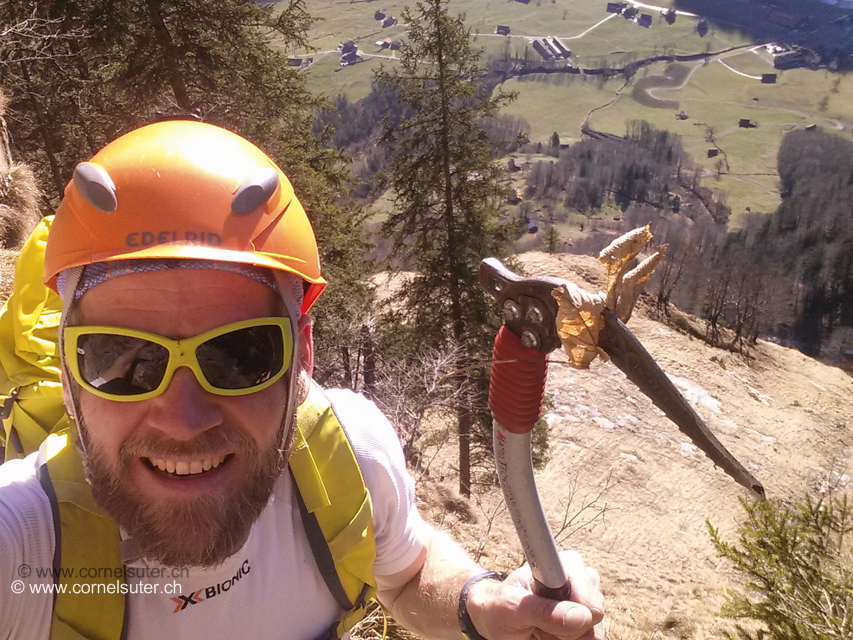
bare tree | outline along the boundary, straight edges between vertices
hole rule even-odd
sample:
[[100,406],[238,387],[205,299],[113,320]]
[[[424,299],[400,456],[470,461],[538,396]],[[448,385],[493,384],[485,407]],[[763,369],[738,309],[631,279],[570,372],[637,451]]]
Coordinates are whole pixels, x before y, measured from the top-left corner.
[[421,442],[424,419],[428,414],[453,420],[460,408],[469,405],[476,388],[469,378],[461,375],[452,375],[460,358],[461,346],[450,346],[443,349],[425,348],[413,355],[385,360],[376,375],[374,398],[379,407],[396,428],[407,460],[414,467],[422,469],[426,468]]

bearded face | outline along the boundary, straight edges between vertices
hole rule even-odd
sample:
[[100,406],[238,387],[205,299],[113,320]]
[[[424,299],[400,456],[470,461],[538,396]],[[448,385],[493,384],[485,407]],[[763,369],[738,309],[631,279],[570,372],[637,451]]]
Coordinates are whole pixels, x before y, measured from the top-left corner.
[[[66,379],[73,400],[87,478],[97,504],[130,536],[145,557],[172,566],[216,566],[238,551],[248,537],[251,527],[267,504],[276,481],[287,463],[295,407],[288,407],[288,375],[256,392],[231,397],[205,391],[192,368],[179,367],[163,392],[145,400],[125,402],[98,396]],[[282,315],[282,300],[267,286],[238,274],[214,270],[181,269],[133,274],[112,279],[90,289],[79,301],[73,324],[128,328],[180,341],[240,321]]]
[[[144,557],[165,565],[211,567],[220,564],[240,549],[248,537],[251,527],[266,506],[276,481],[284,468],[284,422],[276,440],[282,446],[270,446],[262,453],[251,439],[237,431],[219,430],[205,432],[194,442],[166,441],[143,435],[134,436],[120,447],[118,465],[111,464],[107,455],[89,436],[85,420],[78,419],[78,429],[84,450],[84,468],[96,502],[134,542]],[[155,467],[150,461],[187,460],[215,461],[224,449],[248,461],[242,478],[218,492],[191,496],[183,499],[148,500],[136,487],[128,471],[139,458],[151,465],[151,472],[160,474],[169,482],[169,472]],[[230,462],[227,457],[221,464],[201,473],[209,473]],[[174,482],[196,481],[177,477]]]

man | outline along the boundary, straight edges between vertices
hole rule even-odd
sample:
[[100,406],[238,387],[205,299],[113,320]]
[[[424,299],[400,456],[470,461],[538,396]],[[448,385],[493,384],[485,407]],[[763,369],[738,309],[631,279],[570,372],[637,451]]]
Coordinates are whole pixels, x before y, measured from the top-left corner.
[[[573,553],[563,556],[573,600],[559,603],[533,596],[526,566],[503,580],[477,566],[456,544],[421,521],[413,501],[413,485],[392,427],[373,404],[347,391],[322,391],[311,382],[313,359],[310,318],[305,315],[324,287],[311,226],[286,177],[259,149],[230,132],[192,120],[152,124],[123,136],[77,168],[51,228],[45,256],[46,281],[63,299],[60,328],[65,406],[77,427],[49,437],[39,453],[0,466],[0,583],[13,585],[0,596],[0,638],[96,637],[157,638],[329,638],[344,635],[349,627],[340,623],[375,586],[379,600],[398,621],[425,637],[544,638],[593,638],[602,632],[603,603],[596,574]],[[26,589],[28,584],[94,587],[79,582],[79,573],[113,576],[115,565],[126,570],[125,598],[87,601],[84,596]],[[349,516],[337,527],[334,513],[353,505],[369,519],[350,536]],[[371,561],[365,578],[357,566],[365,556]],[[314,434],[339,433],[323,445]],[[54,567],[53,575],[33,571],[40,567]],[[356,461],[346,464],[350,444]],[[177,581],[180,594],[166,592]]]

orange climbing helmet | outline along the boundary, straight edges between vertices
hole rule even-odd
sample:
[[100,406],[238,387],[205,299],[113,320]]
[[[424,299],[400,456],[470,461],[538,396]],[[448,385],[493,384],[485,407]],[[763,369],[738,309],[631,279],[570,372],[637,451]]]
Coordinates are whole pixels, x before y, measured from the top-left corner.
[[45,283],[55,291],[57,275],[64,269],[104,261],[171,258],[211,260],[247,264],[292,273],[308,283],[301,310],[305,314],[327,284],[321,275],[317,245],[312,227],[287,177],[266,154],[245,139],[222,128],[196,121],[174,120],[148,125],[126,134],[106,146],[89,161],[78,164],[65,192],[50,232],[45,254]]

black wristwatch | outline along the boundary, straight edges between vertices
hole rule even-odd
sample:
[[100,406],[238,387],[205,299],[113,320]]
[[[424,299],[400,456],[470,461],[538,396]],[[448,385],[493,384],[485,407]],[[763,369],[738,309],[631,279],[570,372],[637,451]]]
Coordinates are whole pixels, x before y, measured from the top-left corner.
[[458,618],[461,631],[463,636],[468,640],[485,640],[479,633],[474,626],[469,615],[467,608],[467,604],[468,594],[471,587],[478,582],[485,579],[492,579],[502,581],[507,577],[507,573],[500,573],[492,571],[488,571],[474,576],[467,580],[461,591],[458,606]]

